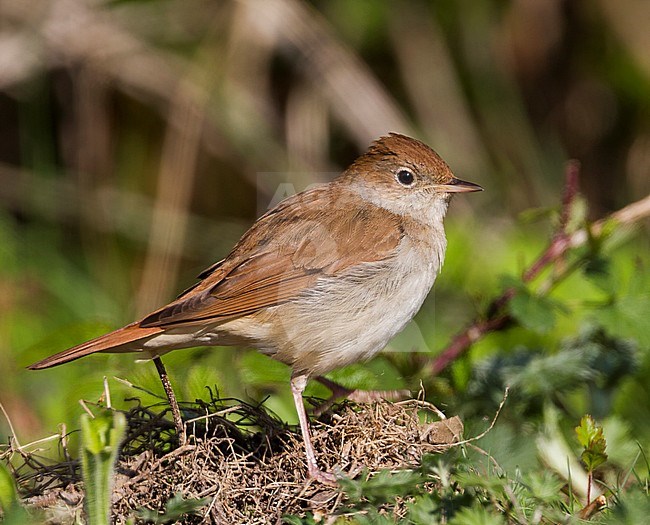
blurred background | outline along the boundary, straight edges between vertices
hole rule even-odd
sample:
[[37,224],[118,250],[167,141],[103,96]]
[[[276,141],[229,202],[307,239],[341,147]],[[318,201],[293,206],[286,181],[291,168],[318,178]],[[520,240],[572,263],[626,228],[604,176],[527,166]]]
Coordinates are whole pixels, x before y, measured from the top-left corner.
[[[549,426],[548,411],[559,413],[570,429],[586,410],[607,421],[621,439],[650,444],[650,296],[648,222],[626,232],[593,259],[600,282],[580,268],[552,289],[548,319],[487,336],[437,378],[426,373],[426,365],[504,289],[504,276],[518,277],[547,244],[557,219],[566,161],[574,157],[582,163],[579,223],[600,218],[650,193],[650,3],[643,1],[483,0],[389,1],[221,0],[3,0],[0,11],[0,399],[22,443],[54,433],[60,423],[76,429],[82,400],[98,401],[107,375],[115,407],[126,408],[134,395],[151,404],[160,400],[113,380],[116,375],[162,396],[152,363],[134,363],[134,356],[96,355],[55,369],[30,373],[25,365],[121,325],[168,301],[192,283],[199,271],[223,257],[274,197],[281,182],[299,190],[312,183],[331,179],[378,137],[394,130],[425,140],[445,158],[458,177],[481,184],[487,191],[454,199],[447,222],[449,249],[442,275],[414,323],[371,363],[356,365],[331,376],[350,387],[426,389],[427,397],[451,414],[461,414],[470,430],[492,415],[506,384],[517,385],[492,436],[519,462],[517,436]],[[174,352],[165,361],[181,400],[207,396],[206,385],[223,395],[263,401],[286,421],[296,422],[288,385],[289,369],[249,349],[199,349]],[[11,433],[5,417],[0,417],[0,442]],[[622,464],[634,452],[617,446]],[[309,393],[325,397],[328,391],[312,385]]]

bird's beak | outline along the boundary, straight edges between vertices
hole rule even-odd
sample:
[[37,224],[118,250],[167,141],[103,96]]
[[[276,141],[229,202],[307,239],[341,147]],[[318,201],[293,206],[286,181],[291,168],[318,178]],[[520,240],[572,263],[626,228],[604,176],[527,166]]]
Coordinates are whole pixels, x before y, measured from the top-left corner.
[[437,191],[449,193],[455,193],[470,192],[483,191],[482,187],[474,183],[454,178],[448,183],[436,185],[435,188]]

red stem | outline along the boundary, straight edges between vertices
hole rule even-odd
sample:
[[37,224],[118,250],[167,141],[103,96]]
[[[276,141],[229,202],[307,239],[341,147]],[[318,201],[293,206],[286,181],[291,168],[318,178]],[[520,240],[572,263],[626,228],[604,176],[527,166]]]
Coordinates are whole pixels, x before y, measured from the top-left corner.
[[[485,334],[505,328],[513,318],[503,311],[508,302],[516,295],[516,288],[508,288],[496,299],[489,306],[487,319],[476,319],[468,328],[456,335],[442,353],[436,357],[428,368],[432,375],[438,374],[462,355],[478,340],[482,338]],[[530,282],[535,278],[546,268],[562,257],[571,246],[571,237],[567,229],[571,214],[571,209],[579,188],[579,177],[580,165],[578,161],[572,160],[567,163],[565,171],[565,181],[559,225],[549,245],[530,267],[523,272],[522,282]]]

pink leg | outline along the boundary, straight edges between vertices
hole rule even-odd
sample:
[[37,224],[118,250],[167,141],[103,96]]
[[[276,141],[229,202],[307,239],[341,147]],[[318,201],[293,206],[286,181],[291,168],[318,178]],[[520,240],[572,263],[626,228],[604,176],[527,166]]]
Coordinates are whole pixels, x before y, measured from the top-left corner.
[[398,401],[411,397],[410,391],[405,389],[399,390],[365,390],[349,389],[323,376],[318,376],[314,378],[332,392],[332,396],[327,400],[313,409],[314,415],[320,415],[330,408],[339,399],[346,398],[357,403],[367,403],[381,400]]
[[291,389],[299,420],[304,443],[307,463],[309,476],[310,477],[322,483],[331,484],[335,484],[336,478],[332,473],[321,471],[318,467],[315,454],[311,440],[311,436],[309,427],[309,423],[303,401],[302,396],[307,383],[308,376],[304,375],[291,377]]

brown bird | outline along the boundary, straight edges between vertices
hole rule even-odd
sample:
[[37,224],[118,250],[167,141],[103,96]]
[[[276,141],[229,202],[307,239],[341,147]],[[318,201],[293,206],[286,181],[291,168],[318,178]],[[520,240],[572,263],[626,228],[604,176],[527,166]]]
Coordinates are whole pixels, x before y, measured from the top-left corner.
[[480,191],[481,186],[456,179],[445,162],[423,142],[393,133],[378,140],[334,181],[288,197],[257,220],[226,258],[210,267],[199,276],[200,281],[174,301],[134,323],[33,364],[29,369],[43,369],[61,364],[98,352],[135,352],[154,359],[179,424],[180,413],[159,357],[172,350],[205,345],[249,345],[292,368],[291,387],[303,436],[309,476],[325,482],[334,481],[333,474],[318,469],[302,395],[308,380],[349,364],[373,357],[414,317],[429,292],[442,266],[446,247],[443,219],[452,193]]

